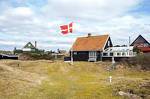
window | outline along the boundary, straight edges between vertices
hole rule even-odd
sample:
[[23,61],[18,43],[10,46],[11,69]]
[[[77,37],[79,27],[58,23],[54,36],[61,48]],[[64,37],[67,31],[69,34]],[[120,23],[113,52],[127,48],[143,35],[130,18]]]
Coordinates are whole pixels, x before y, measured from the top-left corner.
[[110,46],[110,41],[108,41],[107,45]]
[[77,55],[77,52],[74,52],[74,55]]
[[117,53],[117,56],[120,56],[120,53]]
[[108,56],[108,53],[103,53],[103,56]]
[[94,51],[90,51],[89,53],[89,57],[96,57],[96,52]]
[[89,55],[92,56],[96,56],[96,52],[89,52]]
[[113,53],[110,53],[110,56],[113,56]]
[[130,50],[129,55],[133,55],[133,52],[131,51]]
[[122,56],[125,56],[127,54],[124,52],[123,51]]
[[145,42],[144,47],[148,47],[148,44],[146,43]]

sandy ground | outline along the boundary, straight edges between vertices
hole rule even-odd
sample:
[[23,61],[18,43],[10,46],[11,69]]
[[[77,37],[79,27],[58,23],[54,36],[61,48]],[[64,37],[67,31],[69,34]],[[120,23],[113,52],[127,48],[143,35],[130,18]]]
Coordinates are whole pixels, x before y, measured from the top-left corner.
[[10,63],[8,62],[12,63],[11,61],[1,61],[0,64],[0,99],[1,99],[6,96],[8,97],[19,93],[20,94],[28,90],[25,89],[27,89],[38,86],[39,85],[40,85],[43,80],[47,79],[47,77],[39,74],[38,73],[34,73],[26,71],[24,71],[18,67],[16,66],[19,66],[15,64],[13,65],[7,65]]

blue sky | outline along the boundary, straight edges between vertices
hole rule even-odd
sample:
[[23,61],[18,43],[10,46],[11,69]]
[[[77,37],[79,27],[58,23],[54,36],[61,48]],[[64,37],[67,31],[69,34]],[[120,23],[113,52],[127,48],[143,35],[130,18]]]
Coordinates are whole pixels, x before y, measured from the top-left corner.
[[[92,33],[92,35],[98,35],[109,34],[112,40],[114,45],[121,44],[121,45],[128,44],[128,38],[130,35],[132,41],[140,34],[144,36],[149,42],[150,40],[150,4],[149,0],[0,0],[0,50],[13,50],[14,47],[21,48],[29,41],[33,42],[37,41],[38,48],[47,50],[51,50],[64,49],[69,50],[76,38],[80,36],[87,36],[88,33]],[[61,34],[59,29],[59,25],[71,23],[69,22],[74,22],[74,33],[66,35]]]

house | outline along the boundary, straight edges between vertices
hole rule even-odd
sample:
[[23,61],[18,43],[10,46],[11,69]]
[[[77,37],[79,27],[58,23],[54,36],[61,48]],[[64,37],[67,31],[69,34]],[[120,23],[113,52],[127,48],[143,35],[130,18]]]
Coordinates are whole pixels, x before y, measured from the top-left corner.
[[18,58],[18,56],[14,55],[2,54],[0,54],[0,59],[12,59],[17,60]]
[[92,36],[89,32],[88,36],[84,37],[81,37],[77,38],[71,49],[70,53],[72,58],[73,56],[73,61],[98,61],[102,60],[102,52],[109,47],[112,47],[113,45],[111,39],[109,35],[106,35]]
[[139,35],[131,44],[131,46],[133,46],[139,50],[141,52],[146,53],[150,53],[150,44],[143,36]]
[[50,54],[56,58],[54,59],[62,59],[66,56],[68,55],[68,54],[66,50],[61,50],[63,49],[59,50],[61,49],[57,49],[57,52],[53,52]]
[[26,52],[30,51],[28,52],[32,51],[36,51],[37,47],[36,49],[36,42],[35,40],[35,45],[34,45],[30,42],[27,43],[22,49],[22,51]]
[[14,54],[27,53],[25,52],[34,53],[44,53],[44,50],[41,50],[37,48],[37,42],[35,41],[34,45],[30,42],[29,42],[21,49],[14,48]]
[[[127,45],[119,46],[114,46],[114,48],[111,40],[111,39],[109,35],[104,35],[92,36],[91,34],[87,34],[89,35],[85,37],[81,37],[77,38],[72,47],[70,51],[70,58],[74,61],[98,61],[109,60],[113,60],[118,61],[125,58],[135,57],[136,56],[136,52],[134,52],[134,46],[125,46]],[[66,61],[67,59],[68,61],[69,57],[66,57]]]
[[65,56],[68,54],[66,50],[61,49],[57,49],[57,53],[60,54],[64,55]]
[[139,47],[150,47],[150,43],[141,35],[139,35],[131,44],[130,46]]

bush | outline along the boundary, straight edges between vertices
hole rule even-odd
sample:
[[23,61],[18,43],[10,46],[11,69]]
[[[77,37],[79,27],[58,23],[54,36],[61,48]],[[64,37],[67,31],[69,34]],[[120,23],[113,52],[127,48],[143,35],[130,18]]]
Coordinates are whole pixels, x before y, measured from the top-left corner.
[[50,54],[45,54],[31,53],[23,53],[19,55],[19,59],[22,60],[38,60],[42,59],[49,60],[54,60],[56,58]]
[[147,54],[138,54],[136,57],[130,58],[126,60],[124,60],[124,63],[127,63],[129,67],[135,68],[143,70],[150,70],[150,53],[145,53]]

